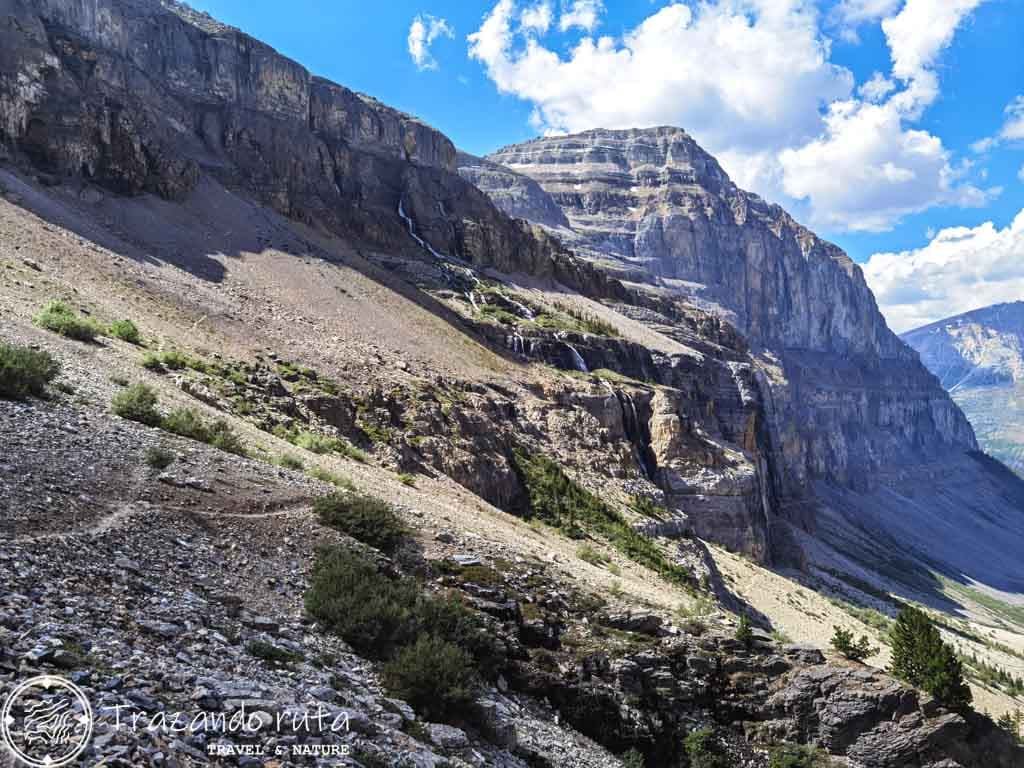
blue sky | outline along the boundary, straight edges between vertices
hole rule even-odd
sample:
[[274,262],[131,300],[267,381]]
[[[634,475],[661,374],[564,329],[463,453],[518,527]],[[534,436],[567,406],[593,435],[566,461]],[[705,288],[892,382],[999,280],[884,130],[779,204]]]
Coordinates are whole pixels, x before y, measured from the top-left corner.
[[372,7],[346,0],[294,0],[287,4],[251,0],[195,0],[191,4],[267,42],[315,72],[416,115],[445,132],[461,148],[479,154],[547,132],[668,123],[680,125],[717,156],[737,182],[782,205],[863,264],[891,324],[900,329],[990,300],[1024,299],[1024,257],[1024,221],[1013,223],[1024,206],[1024,100],[1013,106],[1024,90],[1024,6],[1015,0],[710,0],[706,4],[641,0],[389,0]]

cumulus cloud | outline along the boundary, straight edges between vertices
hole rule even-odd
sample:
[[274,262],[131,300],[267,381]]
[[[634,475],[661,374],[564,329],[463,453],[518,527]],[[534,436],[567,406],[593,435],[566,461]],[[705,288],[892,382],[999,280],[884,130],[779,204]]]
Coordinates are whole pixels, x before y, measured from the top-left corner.
[[1024,141],[1024,95],[1018,95],[1004,109],[1004,122],[997,135],[983,138],[973,143],[970,148],[975,152],[981,154],[995,148],[1004,142],[1013,142]]
[[883,101],[890,93],[896,89],[895,83],[891,80],[887,78],[880,72],[875,71],[869,80],[863,83],[858,89],[858,95],[863,99],[867,101],[877,103]]
[[902,0],[843,0],[836,7],[834,11],[835,16],[842,22],[849,25],[855,25],[875,21],[890,15],[898,8]]
[[890,326],[897,332],[904,332],[950,316],[997,303],[1024,299],[1024,209],[1007,228],[997,229],[991,221],[974,228],[960,227],[944,229],[937,233],[926,246],[912,251],[875,254],[864,267],[864,273]]
[[522,13],[520,19],[520,25],[523,30],[530,31],[543,35],[547,33],[553,21],[553,13],[551,4],[548,2],[543,2],[535,6],[525,9]]
[[[595,127],[618,128],[671,124],[683,127],[717,157],[741,185],[806,212],[812,225],[842,230],[886,230],[903,216],[938,204],[981,205],[993,194],[970,186],[952,166],[950,156],[939,138],[912,126],[940,92],[933,66],[963,20],[982,0],[850,0],[839,6],[851,21],[884,17],[883,25],[892,57],[892,74],[876,73],[856,91],[853,73],[830,62],[831,51],[816,4],[807,0],[710,0],[690,5],[678,2],[661,7],[621,37],[584,35],[565,52],[547,47],[532,35],[519,34],[523,16],[514,0],[499,0],[469,40],[469,55],[480,62],[499,90],[533,103],[533,124],[544,134],[575,132]],[[568,12],[597,3],[573,2]]]
[[790,197],[811,199],[817,223],[828,227],[870,231],[885,231],[903,216],[922,211],[939,203],[972,207],[986,204],[994,192],[985,192],[971,185],[957,183],[961,172],[951,167],[948,153],[939,139],[923,131],[905,129],[899,111],[890,104],[875,104],[849,100],[833,104],[826,118],[826,131],[822,136],[797,149],[783,151],[780,156],[783,189]]
[[431,46],[438,37],[454,38],[454,30],[445,19],[434,17],[428,14],[419,14],[413,19],[408,33],[407,42],[408,51],[416,67],[421,71],[433,69],[437,69],[437,63],[430,50]]
[[893,75],[898,78],[907,79],[917,78],[934,64],[938,54],[950,44],[958,27],[967,15],[985,0],[908,0],[898,15],[883,18],[882,25],[893,58]]
[[603,11],[603,3],[599,0],[574,0],[563,12],[559,20],[559,28],[563,32],[575,27],[591,32],[596,29],[599,23],[600,15]]

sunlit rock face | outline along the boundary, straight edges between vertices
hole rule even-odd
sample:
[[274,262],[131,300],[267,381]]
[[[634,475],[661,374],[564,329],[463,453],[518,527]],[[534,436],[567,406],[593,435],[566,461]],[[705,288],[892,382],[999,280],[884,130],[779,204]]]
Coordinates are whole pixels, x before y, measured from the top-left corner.
[[[859,269],[839,248],[818,238],[780,208],[738,188],[714,159],[680,128],[663,127],[640,130],[595,130],[575,135],[543,138],[499,150],[487,158],[537,182],[563,211],[571,227],[552,230],[580,254],[655,290],[674,293],[729,320],[747,340],[757,361],[756,380],[774,489],[780,499],[801,499],[810,481],[819,477],[856,490],[874,486],[877,468],[949,450],[962,451],[976,448],[970,425],[909,349],[889,330]],[[484,178],[477,180],[500,206],[505,203]]]
[[902,338],[920,354],[921,360],[951,394],[971,422],[983,449],[1024,476],[1024,301],[991,306],[941,321],[904,334]]

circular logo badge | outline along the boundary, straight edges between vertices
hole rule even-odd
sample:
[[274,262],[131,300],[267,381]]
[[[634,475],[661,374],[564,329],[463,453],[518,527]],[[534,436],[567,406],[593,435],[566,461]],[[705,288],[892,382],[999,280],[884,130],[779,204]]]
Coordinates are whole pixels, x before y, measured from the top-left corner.
[[45,675],[32,678],[18,685],[4,703],[0,716],[0,735],[8,748],[23,762],[32,768],[57,768],[68,765],[82,753],[91,739],[93,727],[93,714],[89,701],[78,686],[61,677]]

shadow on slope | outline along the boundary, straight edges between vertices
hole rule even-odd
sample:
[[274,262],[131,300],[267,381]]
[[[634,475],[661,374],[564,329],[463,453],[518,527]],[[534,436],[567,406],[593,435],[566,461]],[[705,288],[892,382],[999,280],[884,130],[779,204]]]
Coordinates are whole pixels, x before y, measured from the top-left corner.
[[1024,481],[994,459],[979,453],[948,455],[933,463],[890,470],[875,490],[861,494],[826,483],[817,484],[817,492],[820,502],[818,534],[831,548],[882,577],[897,596],[921,601],[943,611],[961,607],[946,591],[944,580],[966,587],[999,591],[1008,602],[1024,603]]

